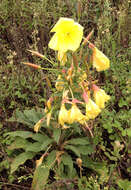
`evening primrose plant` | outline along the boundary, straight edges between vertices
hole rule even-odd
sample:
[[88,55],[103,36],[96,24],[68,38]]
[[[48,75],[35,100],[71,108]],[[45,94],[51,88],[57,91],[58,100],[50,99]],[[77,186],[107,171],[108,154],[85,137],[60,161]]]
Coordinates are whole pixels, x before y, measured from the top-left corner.
[[[95,145],[93,142],[94,137],[93,130],[93,126],[89,124],[100,114],[110,99],[110,96],[99,86],[98,81],[93,74],[95,71],[100,72],[109,69],[110,65],[109,59],[89,41],[91,37],[92,32],[84,39],[83,32],[84,28],[80,24],[69,18],[60,18],[58,22],[54,26],[51,31],[54,33],[49,43],[49,47],[56,52],[56,58],[52,60],[41,54],[35,51],[30,50],[31,54],[38,56],[43,59],[50,62],[52,64],[52,68],[47,68],[31,63],[23,63],[36,69],[48,70],[56,77],[56,81],[51,81],[48,77],[47,83],[50,88],[50,95],[45,102],[45,105],[42,110],[25,110],[23,113],[18,110],[15,116],[18,122],[23,123],[33,130],[31,131],[22,131],[10,132],[6,134],[7,138],[12,138],[12,143],[9,150],[20,149],[21,153],[15,157],[11,164],[11,173],[15,172],[21,164],[22,164],[28,159],[37,158],[32,185],[32,189],[42,189],[50,181],[49,176],[52,175],[53,181],[65,178],[72,179],[82,177],[83,173],[83,165],[85,168],[85,159],[95,151]],[[14,122],[14,117],[10,119]]]

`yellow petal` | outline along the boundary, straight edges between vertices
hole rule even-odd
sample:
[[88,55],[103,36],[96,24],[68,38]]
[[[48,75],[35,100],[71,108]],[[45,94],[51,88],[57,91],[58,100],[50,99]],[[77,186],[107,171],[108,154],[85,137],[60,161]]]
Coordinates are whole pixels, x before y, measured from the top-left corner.
[[104,90],[100,89],[95,91],[94,92],[94,98],[96,103],[99,107],[100,108],[104,108],[105,107],[105,103],[110,99],[110,96],[106,94]]
[[95,102],[93,102],[90,98],[88,102],[86,105],[86,113],[87,119],[93,119],[97,117],[101,111],[98,106],[98,105],[95,104]]
[[69,116],[69,111],[67,110],[66,109],[64,104],[62,104],[59,114],[58,119],[60,125],[61,123],[62,127],[66,121],[67,123]]
[[110,66],[110,62],[108,58],[100,51],[95,47],[96,48],[93,48],[92,60],[93,62],[93,67],[97,69],[95,70],[99,71],[97,72],[107,70]]
[[49,47],[50,48],[54,50],[58,50],[58,38],[57,34],[54,34],[50,41],[48,45]]
[[83,31],[83,27],[79,24],[75,22],[74,21],[73,19],[65,18],[60,18],[60,19],[56,24],[51,31],[52,32],[56,32],[52,38],[49,43],[49,47],[52,49],[57,50],[63,52],[65,52],[69,50],[76,51],[76,50],[80,45],[81,39],[82,41]]
[[85,122],[85,118],[87,118],[81,113],[80,109],[75,105],[77,104],[73,104],[71,110],[70,111],[69,124],[72,124],[74,122],[78,122],[82,124]]

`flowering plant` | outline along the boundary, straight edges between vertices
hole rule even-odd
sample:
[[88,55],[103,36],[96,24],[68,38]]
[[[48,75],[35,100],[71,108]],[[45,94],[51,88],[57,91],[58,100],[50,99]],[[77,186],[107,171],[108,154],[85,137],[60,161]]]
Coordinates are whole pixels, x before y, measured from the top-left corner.
[[[38,52],[29,50],[33,54],[52,63],[54,68],[44,68],[35,64],[29,63],[23,63],[37,69],[50,70],[56,74],[56,81],[52,84],[48,77],[46,77],[47,84],[50,88],[50,95],[46,101],[43,113],[35,114],[35,112],[30,112],[35,115],[34,118],[34,125],[32,126],[36,134],[29,132],[28,134],[21,131],[8,133],[7,135],[20,137],[20,139],[24,144],[16,148],[22,148],[26,151],[22,153],[23,159],[21,162],[16,158],[11,167],[13,173],[17,169],[19,165],[23,163],[28,159],[30,159],[37,154],[41,154],[40,158],[36,161],[36,167],[32,185],[32,189],[42,189],[44,185],[48,182],[48,177],[51,170],[54,172],[54,178],[58,179],[63,177],[70,178],[78,177],[78,173],[74,166],[76,164],[80,171],[80,176],[82,176],[82,167],[87,165],[84,162],[85,156],[92,154],[96,146],[91,143],[94,136],[91,121],[97,117],[105,106],[105,104],[110,98],[103,89],[100,89],[97,85],[97,80],[92,75],[93,71],[92,66],[99,72],[109,68],[109,59],[88,40],[92,36],[92,31],[85,39],[83,36],[83,27],[72,19],[66,18],[60,18],[51,31],[55,33],[52,37],[49,43],[49,47],[57,52],[57,58],[53,61]],[[26,124],[31,125],[33,124],[27,121],[29,111],[23,112],[26,116]],[[33,138],[34,143],[30,142],[30,138]],[[14,148],[17,143],[15,142],[12,147]],[[75,157],[77,161],[72,161]],[[86,48],[87,53],[84,52]],[[71,158],[73,154],[74,158]]]

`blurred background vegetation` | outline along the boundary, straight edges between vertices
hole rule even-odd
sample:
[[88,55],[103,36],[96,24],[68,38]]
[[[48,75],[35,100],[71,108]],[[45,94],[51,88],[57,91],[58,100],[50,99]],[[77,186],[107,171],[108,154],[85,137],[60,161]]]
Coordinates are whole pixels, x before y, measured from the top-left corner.
[[[16,130],[18,126],[15,124],[10,124],[7,120],[17,108],[21,110],[28,108],[37,107],[44,108],[44,103],[48,96],[48,86],[46,82],[46,76],[55,81],[55,76],[52,76],[50,72],[45,72],[37,71],[22,64],[22,62],[31,62],[46,67],[50,67],[49,63],[46,61],[33,56],[27,51],[28,49],[35,50],[49,57],[55,57],[54,52],[48,48],[48,43],[51,37],[50,30],[58,20],[61,17],[67,17],[72,18],[79,22],[84,28],[84,36],[86,37],[93,28],[94,34],[91,41],[102,51],[108,56],[111,61],[111,67],[109,71],[99,73],[98,76],[101,85],[111,97],[111,100],[107,109],[105,109],[95,123],[94,133],[98,138],[96,139],[99,143],[98,149],[96,155],[100,159],[107,161],[113,169],[111,169],[109,182],[106,187],[110,189],[123,189],[127,190],[128,186],[125,186],[131,178],[131,139],[130,141],[131,133],[130,125],[131,119],[131,113],[130,109],[131,101],[131,80],[129,77],[131,73],[130,66],[131,43],[129,34],[131,30],[130,0],[36,0],[0,0],[0,123],[0,162],[1,160],[0,169],[0,185],[4,184],[3,188],[8,189],[23,189],[19,185],[27,184],[30,171],[32,168],[25,166],[21,175],[19,171],[15,176],[9,175],[9,165],[4,161],[9,159],[6,151],[5,140],[3,137],[4,132],[9,131]],[[95,178],[89,178],[90,184],[94,182]],[[82,182],[80,182],[79,189],[82,189]],[[119,183],[113,182],[117,179],[119,179]],[[110,177],[113,173],[115,178]],[[104,187],[100,186],[100,189],[105,189]],[[16,186],[11,186],[11,184],[16,184]],[[116,153],[117,147],[119,151]],[[112,167],[114,163],[116,167]]]

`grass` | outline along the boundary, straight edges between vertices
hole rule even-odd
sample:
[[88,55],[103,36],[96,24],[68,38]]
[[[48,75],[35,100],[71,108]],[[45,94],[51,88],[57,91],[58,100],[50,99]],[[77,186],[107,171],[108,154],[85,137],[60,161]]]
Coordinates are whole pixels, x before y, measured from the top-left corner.
[[[77,182],[68,180],[73,186],[68,186],[62,178],[54,181],[53,174],[50,174],[50,179],[46,189],[69,189],[74,188],[81,189],[102,189],[107,190],[122,189],[126,190],[130,188],[130,156],[131,152],[130,141],[131,134],[130,127],[130,120],[131,116],[130,107],[131,100],[130,93],[130,67],[129,20],[129,0],[124,1],[120,0],[115,1],[111,0],[80,1],[74,0],[71,1],[53,0],[32,1],[2,0],[0,7],[0,31],[1,35],[0,44],[0,111],[1,118],[0,133],[1,148],[0,155],[0,170],[1,174],[0,181],[1,188],[10,189],[22,189],[27,184],[31,184],[32,178],[31,174],[33,175],[35,161],[37,157],[26,163],[18,169],[18,171],[11,175],[9,171],[10,155],[13,153],[7,149],[7,145],[11,144],[10,140],[5,140],[3,134],[9,131],[14,131],[18,129],[26,129],[25,125],[20,125],[15,122],[10,124],[7,120],[18,110],[27,110],[44,108],[44,102],[48,99],[50,92],[46,78],[47,76],[51,80],[53,86],[56,79],[55,73],[47,71],[41,72],[23,65],[23,61],[30,62],[46,67],[51,67],[50,63],[37,57],[31,55],[26,49],[36,50],[50,58],[54,56],[54,52],[48,49],[48,42],[51,37],[50,30],[60,17],[70,17],[76,20],[84,27],[84,35],[87,36],[90,31],[94,28],[94,34],[92,40],[98,48],[106,54],[111,59],[111,67],[108,71],[97,74],[100,84],[111,97],[111,100],[108,106],[96,120],[94,123],[94,137],[93,142],[97,148],[95,152],[90,156],[88,162],[90,163],[87,167],[87,161],[85,158],[83,177],[79,178]],[[29,189],[30,185],[26,188]]]

